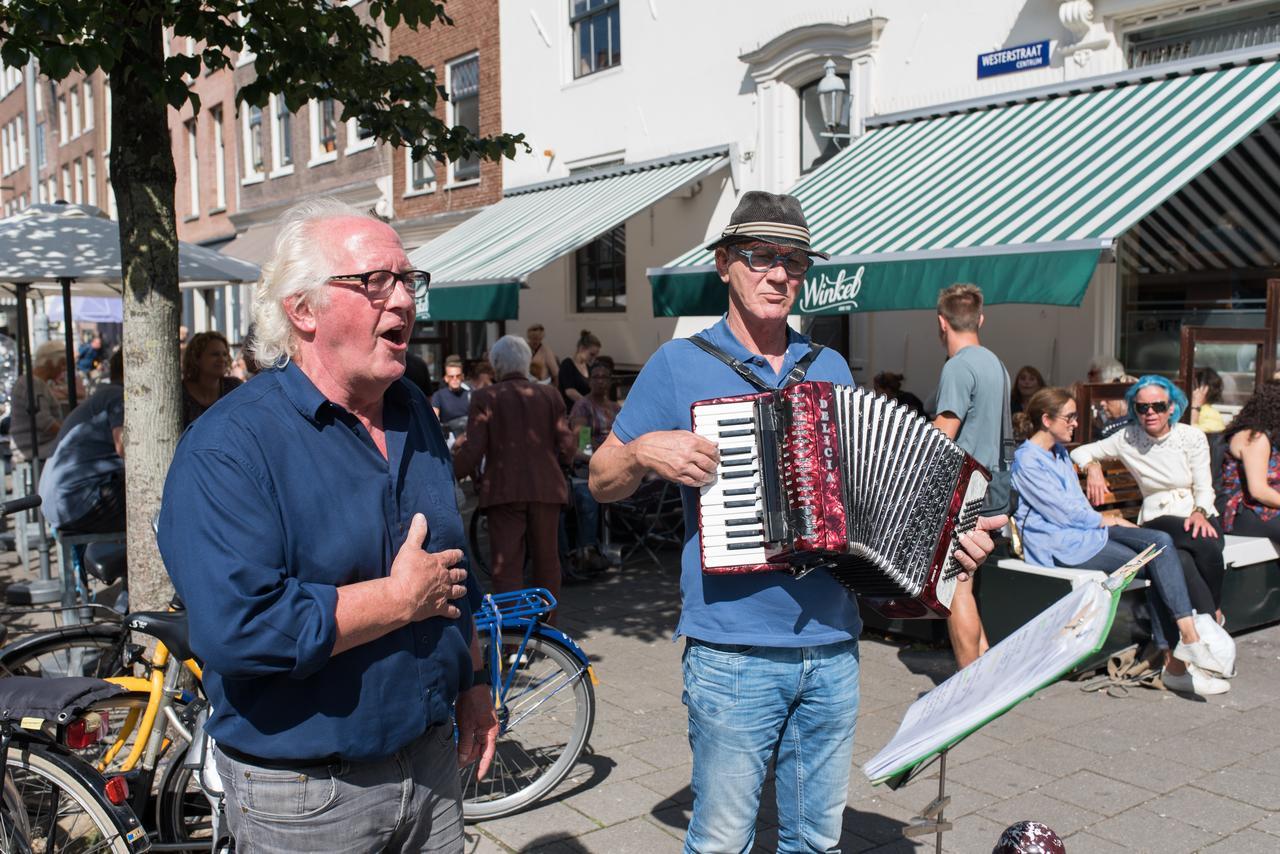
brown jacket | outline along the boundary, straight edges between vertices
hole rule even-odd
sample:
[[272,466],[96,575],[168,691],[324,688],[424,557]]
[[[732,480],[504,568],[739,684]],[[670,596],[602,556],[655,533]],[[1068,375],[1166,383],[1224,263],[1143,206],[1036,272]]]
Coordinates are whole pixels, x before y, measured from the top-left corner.
[[472,393],[466,433],[453,448],[455,472],[459,479],[475,473],[483,458],[484,470],[478,485],[479,507],[515,502],[568,503],[566,479],[560,464],[570,465],[577,450],[576,440],[568,426],[565,407],[558,391],[552,386],[533,383],[522,375],[512,373],[489,386]]

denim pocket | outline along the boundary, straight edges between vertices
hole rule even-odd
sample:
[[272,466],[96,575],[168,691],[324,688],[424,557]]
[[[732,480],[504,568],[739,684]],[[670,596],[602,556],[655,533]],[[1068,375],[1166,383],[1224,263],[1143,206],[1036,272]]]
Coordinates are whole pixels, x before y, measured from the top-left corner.
[[738,700],[738,676],[742,658],[741,654],[721,648],[712,647],[698,642],[690,642],[684,656],[684,699],[686,704],[699,713],[711,716],[719,715],[734,707]]
[[264,769],[234,761],[228,762],[225,756],[219,756],[220,772],[225,765],[224,783],[232,788],[235,799],[246,814],[259,818],[275,821],[299,821],[312,818],[332,807],[338,799],[337,776],[341,771],[339,765],[291,770]]

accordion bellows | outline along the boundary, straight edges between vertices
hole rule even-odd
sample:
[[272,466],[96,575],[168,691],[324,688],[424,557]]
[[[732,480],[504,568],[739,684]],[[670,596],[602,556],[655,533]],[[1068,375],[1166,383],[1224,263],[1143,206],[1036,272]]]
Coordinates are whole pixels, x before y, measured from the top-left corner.
[[888,617],[947,617],[960,566],[953,556],[959,535],[975,527],[990,478],[989,473],[945,435],[905,406],[862,389],[823,382],[803,382],[778,391],[701,401],[692,405],[693,430],[718,446],[720,458],[716,479],[701,490],[699,516],[703,571],[708,574],[784,571],[798,576],[819,568]]

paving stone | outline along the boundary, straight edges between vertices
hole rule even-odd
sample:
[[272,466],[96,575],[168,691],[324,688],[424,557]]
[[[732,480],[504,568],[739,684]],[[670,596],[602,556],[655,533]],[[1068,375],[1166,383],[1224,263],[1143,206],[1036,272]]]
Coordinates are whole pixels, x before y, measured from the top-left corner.
[[1089,770],[1081,770],[1070,776],[1056,781],[1048,791],[1055,797],[1105,816],[1115,815],[1131,807],[1157,797],[1156,793],[1129,783],[1108,778]]
[[668,803],[687,805],[692,803],[693,796],[690,784],[692,777],[692,765],[688,764],[676,766],[633,778],[634,782],[650,790]]
[[689,805],[674,805],[659,808],[652,813],[648,820],[669,834],[683,839],[689,825],[691,817],[691,809]]
[[1051,797],[1039,791],[1023,793],[1016,797],[1004,800],[981,811],[980,814],[1006,827],[1018,821],[1031,820],[1042,822],[1061,836],[1083,829],[1103,818],[1100,814]]
[[1153,743],[1146,748],[1153,755],[1210,771],[1225,767],[1246,758],[1249,753],[1246,745],[1235,746],[1198,740],[1181,735],[1171,735]]
[[[1016,746],[1008,746],[993,754],[1053,777],[1066,776],[1081,769],[1095,765],[1100,759],[1099,755],[1048,737],[1039,737]],[[962,778],[960,782],[969,782]]]
[[638,818],[578,837],[575,841],[580,847],[577,851],[599,852],[604,854],[678,854],[683,848],[683,842],[644,819]]
[[1214,854],[1275,854],[1280,844],[1275,836],[1252,829],[1245,829],[1201,850],[1205,852],[1214,852]]
[[1260,830],[1274,836],[1280,837],[1280,813],[1273,813],[1266,818],[1252,825],[1253,829]]
[[550,802],[513,816],[484,822],[477,825],[486,835],[510,848],[522,851],[549,845],[554,842],[571,838],[598,829],[599,825],[562,803]]
[[1189,783],[1203,774],[1203,770],[1144,752],[1136,751],[1110,757],[1099,757],[1099,761],[1090,765],[1088,769],[1104,777],[1128,783],[1162,794]]
[[1054,779],[1050,774],[999,757],[985,756],[953,769],[948,765],[949,779],[962,778],[964,785],[1003,798],[1009,798],[1038,788]]
[[487,836],[481,831],[470,827],[466,832],[464,838],[464,854],[507,854],[510,850]]
[[1132,844],[1121,845],[1087,832],[1082,831],[1063,839],[1064,845],[1069,852],[1084,852],[1084,854],[1128,854],[1137,850]]
[[902,841],[902,828],[908,825],[918,810],[904,808],[879,800],[873,806],[869,804],[846,808],[842,823],[846,831],[877,845]]
[[655,768],[662,769],[679,765],[688,765],[691,761],[691,752],[687,737],[682,735],[677,735],[652,738],[627,746],[624,750],[628,754],[639,758]]
[[1245,827],[1265,817],[1268,813],[1255,807],[1209,792],[1189,787],[1185,787],[1153,800],[1144,806],[1157,814],[1176,817],[1179,821],[1216,834],[1225,834]]
[[1133,850],[1135,845],[1139,845],[1138,850],[1171,854],[1197,851],[1207,845],[1217,841],[1217,836],[1170,818],[1160,816],[1143,807],[1137,807],[1091,826],[1088,832]]
[[[1007,826],[982,815],[971,815],[955,819],[953,829],[943,833],[943,850],[960,854],[974,854],[974,852],[990,852]],[[916,840],[925,850],[933,852],[935,836],[921,837]]]
[[649,814],[661,805],[665,805],[665,798],[633,781],[620,781],[588,789],[574,796],[569,805],[601,826],[608,826]]
[[1280,811],[1280,775],[1233,766],[1206,775],[1194,781],[1194,786],[1273,812]]

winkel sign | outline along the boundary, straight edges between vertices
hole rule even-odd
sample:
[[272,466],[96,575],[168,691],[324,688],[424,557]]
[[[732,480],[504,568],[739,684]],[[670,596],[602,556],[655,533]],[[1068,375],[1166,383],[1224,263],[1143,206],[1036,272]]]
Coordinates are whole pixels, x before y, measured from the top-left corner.
[[850,275],[848,268],[842,268],[833,276],[828,272],[823,272],[818,277],[805,280],[798,308],[799,312],[805,314],[824,312],[848,312],[858,309],[857,299],[862,288],[865,266],[860,266]]

